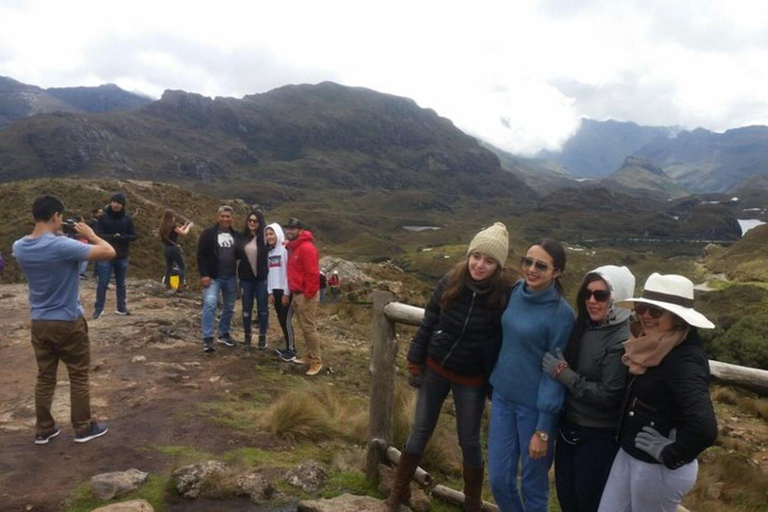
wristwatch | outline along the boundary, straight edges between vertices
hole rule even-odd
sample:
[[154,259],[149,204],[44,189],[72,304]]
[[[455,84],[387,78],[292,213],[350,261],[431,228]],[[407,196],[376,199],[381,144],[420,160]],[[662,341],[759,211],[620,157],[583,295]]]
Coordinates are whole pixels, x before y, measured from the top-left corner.
[[545,442],[548,442],[549,438],[549,436],[547,432],[543,431],[536,431],[535,434],[541,440]]

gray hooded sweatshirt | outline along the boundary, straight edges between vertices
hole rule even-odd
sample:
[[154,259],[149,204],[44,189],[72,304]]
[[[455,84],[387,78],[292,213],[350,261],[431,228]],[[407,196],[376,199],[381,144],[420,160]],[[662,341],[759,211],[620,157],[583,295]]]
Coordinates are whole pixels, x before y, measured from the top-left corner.
[[611,293],[608,315],[599,325],[590,324],[586,328],[579,342],[580,346],[576,369],[566,368],[558,379],[567,387],[565,406],[565,419],[580,426],[596,428],[614,428],[618,426],[621,401],[625,387],[627,370],[621,359],[623,352],[623,342],[628,339],[630,311],[623,308],[615,307],[615,303],[632,297],[634,292],[635,278],[628,268],[609,265],[595,269],[587,274],[598,274],[607,284]]

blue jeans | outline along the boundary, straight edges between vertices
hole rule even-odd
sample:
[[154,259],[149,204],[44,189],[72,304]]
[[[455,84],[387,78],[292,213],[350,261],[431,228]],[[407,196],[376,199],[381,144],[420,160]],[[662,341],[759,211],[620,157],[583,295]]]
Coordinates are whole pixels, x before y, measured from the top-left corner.
[[[526,407],[506,400],[497,391],[493,394],[488,441],[488,458],[489,480],[494,497],[502,512],[548,512],[548,473],[553,457],[553,433],[551,433],[546,456],[535,460],[529,458],[529,443],[535,431],[538,418],[538,411]],[[521,490],[518,490],[517,482],[518,464],[522,458]]]
[[484,386],[466,386],[451,382],[429,368],[425,368],[422,383],[418,392],[414,421],[408,438],[405,445],[405,451],[414,454],[422,454],[437,424],[442,406],[449,392],[453,393],[454,403],[456,411],[457,430],[459,442],[465,464],[478,468],[483,466],[480,438],[481,420],[485,405],[485,399],[486,395]]
[[230,328],[233,315],[237,289],[237,277],[233,275],[229,277],[212,279],[210,285],[204,289],[203,296],[203,305],[201,321],[203,340],[213,338],[215,314],[218,303],[219,292],[221,293],[223,301],[223,305],[218,328],[219,337],[223,337],[229,335]]
[[266,335],[268,328],[268,319],[269,315],[268,308],[268,293],[266,280],[241,280],[242,312],[243,327],[246,338],[250,340],[252,336],[252,319],[251,317],[255,298],[257,305],[257,320],[259,328],[259,335]]
[[106,292],[111,276],[112,271],[114,270],[116,287],[117,311],[126,312],[126,278],[128,266],[128,258],[120,258],[107,261],[100,261],[96,262],[96,273],[98,277],[98,282],[96,294],[96,299],[94,307],[94,313],[97,314],[102,312],[104,308],[106,297]]

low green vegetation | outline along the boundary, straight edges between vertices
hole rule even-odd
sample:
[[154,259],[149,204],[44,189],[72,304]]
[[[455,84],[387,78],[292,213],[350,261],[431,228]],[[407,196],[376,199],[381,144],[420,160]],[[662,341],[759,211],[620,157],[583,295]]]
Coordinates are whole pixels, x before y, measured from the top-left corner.
[[143,499],[150,503],[156,512],[164,512],[168,510],[167,501],[167,496],[172,492],[171,479],[169,474],[162,476],[149,476],[144,484],[143,484],[135,491],[124,496],[105,502],[95,497],[90,489],[90,484],[86,482],[78,486],[71,499],[63,505],[62,512],[88,512],[94,509],[108,504],[113,503],[137,499]]

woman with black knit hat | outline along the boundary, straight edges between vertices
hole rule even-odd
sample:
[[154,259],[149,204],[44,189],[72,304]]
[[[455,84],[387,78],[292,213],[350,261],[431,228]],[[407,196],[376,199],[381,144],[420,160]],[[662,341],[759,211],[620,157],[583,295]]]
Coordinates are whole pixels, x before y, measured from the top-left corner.
[[413,424],[399,463],[393,489],[386,502],[389,510],[395,510],[411,496],[409,484],[436,425],[443,403],[449,392],[453,392],[459,441],[462,452],[465,502],[464,510],[480,512],[482,504],[483,461],[480,440],[481,417],[485,406],[488,376],[495,362],[501,338],[501,315],[507,303],[510,286],[504,267],[508,253],[508,234],[505,226],[498,222],[476,235],[469,246],[466,260],[457,265],[439,281],[427,306],[420,328],[412,340],[407,358],[411,384],[419,388]]
[[647,279],[641,296],[617,303],[620,307],[634,305],[637,320],[630,325],[630,337],[624,344],[623,362],[628,368],[630,380],[625,393],[618,433],[620,448],[612,466],[599,507],[599,512],[643,512],[647,511],[674,512],[695,483],[698,470],[697,456],[716,441],[717,424],[708,386],[710,375],[707,357],[696,328],[711,329],[715,327],[705,316],[695,310],[693,282],[683,276],[653,274]]

